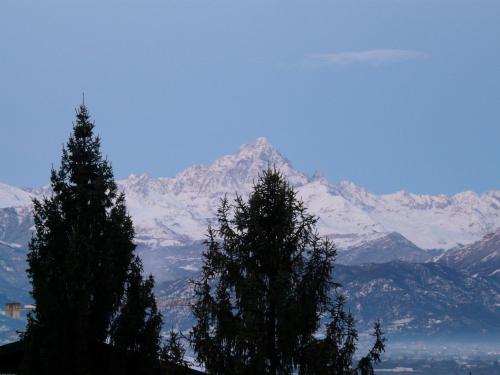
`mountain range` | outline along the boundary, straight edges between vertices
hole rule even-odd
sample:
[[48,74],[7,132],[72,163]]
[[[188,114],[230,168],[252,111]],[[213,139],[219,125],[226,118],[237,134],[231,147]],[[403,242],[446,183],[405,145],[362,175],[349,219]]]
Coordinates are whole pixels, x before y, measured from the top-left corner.
[[[415,263],[396,261],[384,263],[371,263],[351,266],[336,265],[333,278],[342,285],[339,291],[347,297],[348,306],[355,316],[358,329],[362,332],[370,331],[375,319],[380,318],[386,331],[392,338],[399,336],[420,338],[442,336],[480,336],[497,335],[500,331],[500,285],[496,280],[472,276],[439,263]],[[182,304],[173,307],[168,305],[172,301],[189,301],[193,293],[190,278],[197,278],[195,274],[190,277],[159,283],[156,294],[167,321],[181,329],[189,329],[194,322],[189,308]]]
[[[215,213],[221,199],[226,195],[231,198],[238,194],[246,197],[262,170],[270,167],[281,171],[295,188],[310,212],[318,217],[318,229],[321,234],[330,237],[338,248],[337,273],[363,326],[375,317],[382,317],[392,331],[437,333],[464,330],[477,331],[500,330],[494,321],[500,321],[500,190],[479,194],[469,191],[452,195],[421,195],[402,191],[378,196],[351,182],[332,183],[318,173],[309,176],[295,169],[290,162],[264,138],[258,138],[255,143],[242,146],[237,154],[224,156],[207,166],[193,166],[172,177],[156,178],[143,174],[117,181],[119,188],[125,192],[128,209],[134,221],[137,245],[146,271],[154,274],[158,282],[159,299],[174,298],[180,294],[190,295],[186,279],[196,276],[200,269],[203,243],[208,225],[214,222]],[[32,199],[50,195],[50,187],[18,188],[0,183],[0,303],[16,298],[22,302],[29,301],[25,257],[33,225],[31,215]],[[175,318],[175,308],[164,313],[179,322],[179,326],[189,325],[189,316],[182,308]]]
[[[456,246],[473,243],[500,226],[500,190],[479,194],[469,191],[450,196],[442,195],[422,195],[401,191],[389,194],[377,195],[350,182],[331,183],[317,173],[313,176],[309,176],[293,168],[292,164],[264,138],[258,138],[254,144],[242,146],[237,154],[224,156],[207,166],[199,165],[190,167],[173,177],[152,178],[147,175],[131,175],[117,183],[126,194],[128,208],[134,220],[138,242],[149,247],[184,245],[204,238],[207,226],[213,219],[217,206],[224,195],[247,194],[263,169],[273,167],[282,172],[296,189],[310,211],[319,217],[318,228],[320,233],[333,239],[339,248],[344,249],[364,243],[394,232],[399,233],[421,249],[449,249]],[[0,183],[0,209],[15,209],[20,222],[30,216],[29,209],[32,198],[51,193],[48,188],[21,189]],[[0,212],[0,231],[7,225],[2,217],[11,214]],[[1,231],[0,240],[5,241]]]

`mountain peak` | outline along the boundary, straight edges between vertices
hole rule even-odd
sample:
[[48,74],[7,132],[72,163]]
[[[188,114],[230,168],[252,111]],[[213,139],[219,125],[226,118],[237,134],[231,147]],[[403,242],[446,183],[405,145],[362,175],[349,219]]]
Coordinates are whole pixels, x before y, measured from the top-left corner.
[[364,209],[370,209],[374,204],[374,197],[366,188],[359,186],[352,182],[344,180],[339,183],[335,188],[336,192],[343,197]]
[[187,193],[199,195],[199,194],[212,196],[221,193],[233,193],[237,192],[244,193],[248,192],[256,181],[260,173],[267,168],[275,168],[284,174],[293,185],[303,185],[309,181],[308,177],[293,168],[288,160],[264,137],[258,137],[254,143],[242,145],[238,153],[223,156],[208,166],[199,165],[191,167],[179,173],[173,178],[166,182],[171,190],[175,194]]
[[316,170],[312,176],[311,179],[311,181],[317,181],[323,184],[328,185],[329,185],[329,183],[326,177],[318,170]]
[[277,161],[281,162],[284,161],[288,162],[272,144],[264,137],[258,137],[254,143],[250,144],[243,144],[240,148],[240,152],[236,155],[230,155],[239,158],[248,158],[259,159],[265,162],[273,162]]
[[260,147],[271,146],[271,145],[267,139],[266,137],[258,137],[256,140],[255,145]]
[[343,180],[338,184],[339,188],[340,188],[346,191],[357,192],[367,192],[367,189],[363,187],[361,187],[355,184],[354,182],[346,180]]
[[138,175],[134,174],[130,174],[127,179],[133,181],[142,181],[150,179],[149,175],[145,173],[143,173]]

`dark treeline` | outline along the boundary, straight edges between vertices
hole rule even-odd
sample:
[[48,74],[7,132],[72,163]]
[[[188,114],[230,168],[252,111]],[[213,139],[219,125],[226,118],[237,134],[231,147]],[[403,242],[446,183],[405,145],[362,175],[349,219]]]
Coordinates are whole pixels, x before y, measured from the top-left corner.
[[[358,337],[353,316],[345,307],[345,301],[332,277],[336,252],[331,242],[318,236],[315,226],[317,218],[309,214],[293,189],[279,172],[271,169],[262,172],[248,199],[237,197],[234,203],[223,198],[217,214],[218,227],[209,227],[202,276],[194,281],[195,299],[192,310],[197,322],[188,338],[199,364],[210,374],[373,374],[373,364],[379,362],[385,341],[379,323],[375,323],[373,348],[355,364],[354,358]],[[29,316],[27,329],[22,335],[25,351],[21,372],[25,374],[142,374],[177,373],[188,366],[180,333],[172,331],[162,346],[161,332],[163,321],[155,302],[153,276],[144,276],[141,260],[135,253],[133,222],[127,212],[123,193],[118,191],[110,164],[101,154],[99,137],[94,134],[94,126],[85,106],[81,105],[77,112],[72,134],[63,149],[60,167],[51,171],[52,195],[34,203],[35,232],[29,246],[28,269],[36,310]]]

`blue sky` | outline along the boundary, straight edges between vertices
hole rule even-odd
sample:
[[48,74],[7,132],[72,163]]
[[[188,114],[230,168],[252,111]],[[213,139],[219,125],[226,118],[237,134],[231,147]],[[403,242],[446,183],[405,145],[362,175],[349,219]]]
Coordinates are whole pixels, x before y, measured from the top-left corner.
[[59,162],[61,146],[69,135],[75,107],[80,103],[82,90],[103,140],[103,149],[112,161],[117,178],[144,172],[154,176],[170,176],[195,163],[207,164],[224,154],[236,152],[240,144],[253,142],[258,136],[265,136],[299,169],[311,174],[317,169],[333,182],[347,179],[378,193],[403,189],[420,193],[454,193],[469,189],[480,192],[500,188],[500,3],[496,0],[257,1],[168,0],[154,1],[43,1],[3,0],[0,5],[0,182],[21,186],[43,185],[47,182],[50,166]]

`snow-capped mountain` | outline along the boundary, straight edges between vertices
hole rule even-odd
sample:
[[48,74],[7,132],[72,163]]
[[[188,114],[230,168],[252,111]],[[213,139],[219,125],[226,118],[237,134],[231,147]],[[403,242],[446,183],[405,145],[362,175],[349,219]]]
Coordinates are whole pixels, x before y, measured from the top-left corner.
[[204,238],[207,224],[213,220],[217,206],[224,194],[232,195],[236,192],[245,196],[262,170],[270,166],[282,171],[296,188],[310,211],[319,217],[318,228],[321,234],[331,237],[339,248],[348,248],[379,238],[393,232],[398,232],[422,249],[448,248],[473,242],[500,226],[500,191],[479,195],[472,192],[464,192],[450,197],[443,195],[436,196],[412,194],[403,191],[384,195],[375,195],[351,182],[331,183],[320,176],[309,177],[293,168],[290,162],[284,157],[264,138],[259,138],[253,145],[242,145],[238,154],[225,156],[208,166],[193,166],[171,178],[152,178],[145,175],[132,176],[118,183],[126,193],[128,205],[135,222],[139,242],[151,246],[179,245]]
[[308,183],[308,177],[292,168],[291,164],[263,138],[259,138],[254,145],[243,145],[237,155],[226,155],[209,166],[198,165],[188,168],[172,178],[152,178],[146,175],[132,175],[126,179],[117,182],[126,194],[128,207],[133,217],[139,243],[154,246],[163,246],[180,245],[204,238],[208,224],[214,217],[221,198],[226,194],[232,197],[236,193],[247,195],[259,173],[268,167],[273,167],[283,172],[294,186],[302,186]]
[[[498,288],[498,246],[500,239],[500,190],[479,195],[470,191],[450,196],[433,196],[399,192],[381,195],[373,194],[351,182],[333,183],[317,174],[310,177],[299,171],[264,138],[259,138],[254,144],[242,146],[237,154],[225,156],[206,166],[193,166],[173,177],[155,178],[144,175],[132,175],[118,182],[119,188],[126,193],[127,205],[134,222],[138,247],[146,271],[153,273],[163,291],[159,297],[189,297],[189,288],[185,281],[199,272],[202,263],[201,254],[207,225],[213,221],[221,199],[226,193],[231,199],[236,193],[247,196],[262,169],[273,167],[282,172],[294,186],[310,212],[318,216],[318,232],[332,238],[340,250],[338,261],[351,266],[338,264],[336,274],[357,313],[367,328],[373,317],[383,317],[396,330],[415,332],[425,329],[431,332],[442,332],[465,329],[497,329],[499,299]],[[21,189],[0,183],[0,304],[13,298],[29,302],[25,255],[33,224],[31,215],[32,199],[50,194],[50,187]],[[169,309],[168,315],[179,310],[178,320],[180,325],[190,323],[184,308]],[[438,253],[430,249],[450,249],[437,262],[417,263],[427,261]],[[475,307],[479,313],[477,317],[467,315]],[[404,259],[407,263],[385,262]],[[0,321],[0,341],[2,337],[2,326],[5,322]],[[474,267],[470,266],[466,258],[474,260]],[[496,235],[487,235],[497,230]]]
[[415,194],[402,191],[390,194],[378,195],[373,194],[349,182],[342,182],[336,187],[339,194],[363,209],[366,213],[386,229],[390,229],[401,234],[418,246],[425,249],[438,248],[448,249],[457,245],[470,243],[480,239],[486,234],[500,227],[500,191],[492,191],[479,195],[470,191],[459,193],[452,196],[440,195],[436,196]]
[[478,241],[465,246],[459,246],[448,251],[435,259],[436,262],[448,265],[448,266],[462,270],[471,274],[478,275],[484,277],[494,277],[500,280],[500,229],[488,234]]
[[33,195],[28,192],[18,188],[1,183],[0,184],[0,208],[13,207],[18,207],[30,205]]
[[421,249],[398,233],[395,232],[369,242],[362,243],[361,245],[352,247],[347,251],[343,251],[339,252],[336,260],[338,264],[351,265],[357,265],[369,263],[384,263],[397,260],[413,263],[424,263],[432,258],[432,251],[426,251]]
[[[375,195],[351,182],[332,183],[317,175],[309,177],[293,168],[290,162],[264,138],[260,138],[253,144],[242,146],[237,154],[224,156],[207,166],[193,166],[170,178],[155,178],[144,175],[131,175],[126,179],[118,181],[120,188],[125,191],[129,210],[134,220],[138,244],[151,248],[186,245],[204,238],[207,226],[213,219],[221,198],[227,193],[230,197],[237,193],[247,195],[262,169],[273,167],[281,171],[295,187],[311,213],[319,217],[318,228],[321,234],[331,237],[340,249],[345,249],[384,237],[393,232],[399,233],[422,249],[448,249],[458,245],[472,243],[488,233],[500,227],[500,191],[489,192],[481,195],[471,192],[460,193],[450,197],[412,194],[403,191],[390,194]],[[23,224],[19,231],[25,231],[32,197],[47,194],[47,188],[27,189],[23,190],[0,184],[0,240],[7,241],[5,226],[9,225],[9,236],[13,238],[13,215],[18,217],[16,221]],[[19,234],[16,238],[27,238]]]

